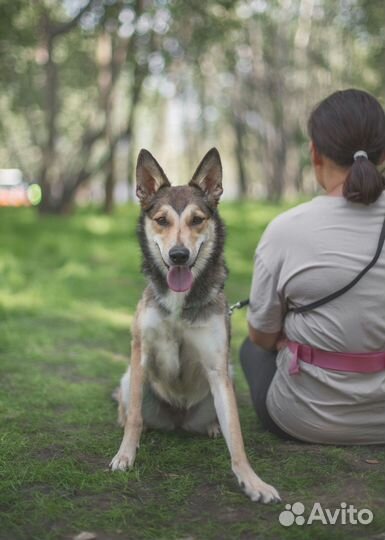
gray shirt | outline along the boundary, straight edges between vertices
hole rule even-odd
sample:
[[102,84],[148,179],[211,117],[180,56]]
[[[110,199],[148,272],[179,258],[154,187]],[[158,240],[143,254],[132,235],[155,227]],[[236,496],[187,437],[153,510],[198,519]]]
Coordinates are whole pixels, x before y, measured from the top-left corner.
[[[270,223],[263,236],[256,251],[248,317],[250,324],[261,332],[273,333],[283,328],[288,339],[324,350],[343,352],[362,352],[385,351],[385,248],[376,264],[362,280],[346,294],[321,307],[304,314],[286,313],[287,305],[299,306],[313,302],[346,285],[368,264],[374,255],[385,214],[385,192],[375,203],[369,206],[348,202],[342,197],[320,196],[282,214]],[[288,369],[291,353],[285,348],[277,355],[277,371],[268,393],[267,406],[273,420],[287,432],[298,438],[313,442],[348,444],[385,443],[385,371],[369,374],[333,371],[302,363],[300,375],[289,376]]]

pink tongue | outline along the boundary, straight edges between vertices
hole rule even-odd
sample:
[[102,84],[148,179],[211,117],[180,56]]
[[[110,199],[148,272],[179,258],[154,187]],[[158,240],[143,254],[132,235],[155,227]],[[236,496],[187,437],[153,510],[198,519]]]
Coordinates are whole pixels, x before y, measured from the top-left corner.
[[168,271],[167,278],[167,282],[170,289],[176,292],[183,292],[189,290],[191,287],[193,280],[192,272],[188,267],[184,266],[174,266]]

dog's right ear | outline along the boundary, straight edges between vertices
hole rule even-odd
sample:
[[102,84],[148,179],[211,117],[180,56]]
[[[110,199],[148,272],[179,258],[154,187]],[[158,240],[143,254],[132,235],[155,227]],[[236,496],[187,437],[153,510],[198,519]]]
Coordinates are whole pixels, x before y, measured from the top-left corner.
[[149,151],[143,149],[139,152],[136,169],[136,194],[139,199],[142,206],[145,207],[149,198],[157,192],[162,187],[171,185],[164,172],[156,160]]

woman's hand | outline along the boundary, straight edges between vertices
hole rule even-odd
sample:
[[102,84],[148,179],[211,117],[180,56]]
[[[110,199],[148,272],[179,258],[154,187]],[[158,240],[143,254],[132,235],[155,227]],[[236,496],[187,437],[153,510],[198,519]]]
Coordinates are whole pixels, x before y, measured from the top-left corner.
[[266,350],[271,351],[279,350],[278,348],[278,344],[283,338],[286,339],[283,334],[281,330],[275,333],[270,333],[262,332],[252,327],[249,322],[249,337],[252,342],[258,346]]
[[278,352],[287,346],[287,339],[284,333],[282,333],[278,340],[276,344],[276,348]]

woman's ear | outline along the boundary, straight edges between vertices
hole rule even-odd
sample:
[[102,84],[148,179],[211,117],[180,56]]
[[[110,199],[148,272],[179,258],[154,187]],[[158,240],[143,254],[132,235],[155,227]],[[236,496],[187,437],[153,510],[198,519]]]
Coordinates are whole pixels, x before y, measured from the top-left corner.
[[316,166],[322,165],[322,157],[317,148],[315,145],[314,141],[310,141],[310,145],[309,143],[310,148],[311,160],[313,165]]

